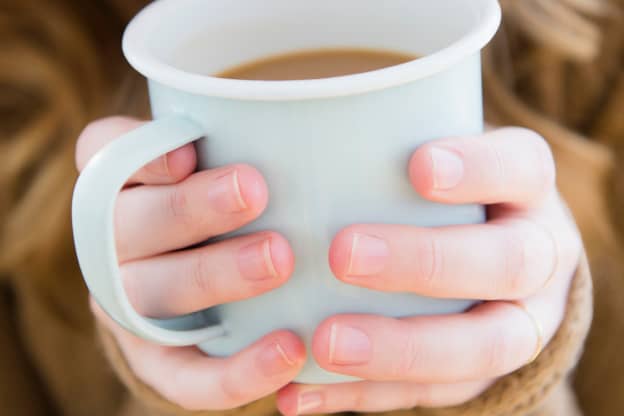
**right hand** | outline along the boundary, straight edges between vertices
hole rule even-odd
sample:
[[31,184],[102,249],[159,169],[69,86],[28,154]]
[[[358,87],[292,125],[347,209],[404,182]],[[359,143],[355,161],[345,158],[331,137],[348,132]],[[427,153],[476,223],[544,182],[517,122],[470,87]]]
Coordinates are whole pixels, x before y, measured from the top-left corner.
[[[120,269],[129,300],[139,314],[154,318],[166,318],[197,311],[216,305],[252,297],[276,288],[285,283],[294,269],[294,254],[285,238],[274,232],[264,232],[234,238],[202,247],[181,250],[221,234],[232,231],[256,219],[266,207],[268,196],[267,187],[259,172],[247,165],[232,165],[195,173],[196,155],[193,145],[186,145],[150,163],[135,174],[117,199],[115,214],[115,232]],[[284,330],[267,335],[248,348],[229,358],[221,359],[208,357],[195,347],[176,348],[157,345],[134,336],[116,324],[92,301],[92,308],[97,319],[111,331],[135,374],[164,397],[188,410],[224,410],[236,408],[269,395],[292,381],[305,363],[305,344],[294,334]],[[81,171],[96,152],[119,136],[144,123],[133,119],[114,117],[94,122],[85,129],[78,140],[76,152],[77,167]]]

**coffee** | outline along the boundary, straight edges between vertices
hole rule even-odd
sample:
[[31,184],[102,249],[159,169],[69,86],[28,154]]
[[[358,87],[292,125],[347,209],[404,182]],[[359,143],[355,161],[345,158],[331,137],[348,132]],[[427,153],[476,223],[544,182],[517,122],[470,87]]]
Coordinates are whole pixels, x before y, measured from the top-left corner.
[[269,81],[286,80],[306,80],[333,77],[367,72],[405,63],[416,59],[416,57],[401,53],[391,51],[370,49],[322,49],[318,50],[307,50],[286,54],[271,56],[232,68],[218,74],[220,78],[247,80],[265,80]]

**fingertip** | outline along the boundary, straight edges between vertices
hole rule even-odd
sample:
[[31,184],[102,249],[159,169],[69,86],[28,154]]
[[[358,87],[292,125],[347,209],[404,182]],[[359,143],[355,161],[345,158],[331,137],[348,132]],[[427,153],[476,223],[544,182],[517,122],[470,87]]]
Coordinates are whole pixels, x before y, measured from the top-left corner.
[[408,167],[408,175],[413,186],[417,193],[426,198],[431,198],[433,193],[434,188],[433,165],[430,146],[424,145],[415,151],[410,160]]
[[271,259],[278,276],[281,280],[286,280],[294,271],[295,258],[290,244],[286,238],[277,233],[269,233],[270,243],[270,251]]
[[170,177],[174,182],[178,182],[187,177],[196,170],[197,161],[195,148],[193,144],[188,144],[171,152],[166,155],[166,168]]
[[283,353],[283,359],[295,368],[301,368],[306,361],[307,353],[305,345],[303,341],[299,336],[292,332],[287,330],[282,330],[275,333],[278,345],[280,346]]
[[82,171],[93,156],[110,142],[114,141],[119,136],[139,127],[146,122],[132,118],[123,116],[112,116],[92,121],[83,129],[76,141],[75,158],[75,164],[79,172]]
[[258,346],[260,349],[256,359],[257,364],[259,369],[264,376],[269,378],[274,383],[284,385],[294,378],[304,365],[306,360],[306,353],[305,346],[300,338],[292,332],[285,330],[281,330],[268,335],[262,339]]
[[311,351],[314,358],[320,367],[327,369],[331,367],[329,360],[332,328],[336,322],[336,317],[331,317],[322,322],[315,331],[312,338],[311,347]]
[[352,226],[339,231],[334,238],[331,243],[328,255],[328,262],[333,273],[337,278],[342,280],[348,273],[354,235],[356,231]]
[[[267,386],[271,385],[273,391],[287,384],[301,371],[306,361],[305,348],[302,341],[294,334],[285,330],[271,333],[263,338],[251,348],[255,353],[255,362],[257,374],[257,379]],[[253,374],[252,369],[243,367],[243,371],[247,372],[251,377]]]
[[284,416],[297,416],[298,410],[298,385],[290,384],[285,387],[281,389],[277,392],[276,401],[277,407],[280,413]]
[[238,182],[240,195],[246,206],[250,211],[258,214],[264,211],[268,203],[268,187],[261,173],[253,167],[245,164],[240,164],[234,166],[238,176]]

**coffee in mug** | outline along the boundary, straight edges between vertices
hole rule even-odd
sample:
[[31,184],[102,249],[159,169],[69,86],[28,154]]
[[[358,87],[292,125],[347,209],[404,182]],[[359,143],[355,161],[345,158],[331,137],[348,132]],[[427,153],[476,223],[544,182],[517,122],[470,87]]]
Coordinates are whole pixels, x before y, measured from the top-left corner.
[[323,49],[317,50],[300,51],[268,57],[232,68],[216,75],[217,77],[244,80],[259,80],[270,81],[293,80],[308,80],[350,75],[377,70],[413,61],[417,57],[402,53],[390,51],[369,49]]

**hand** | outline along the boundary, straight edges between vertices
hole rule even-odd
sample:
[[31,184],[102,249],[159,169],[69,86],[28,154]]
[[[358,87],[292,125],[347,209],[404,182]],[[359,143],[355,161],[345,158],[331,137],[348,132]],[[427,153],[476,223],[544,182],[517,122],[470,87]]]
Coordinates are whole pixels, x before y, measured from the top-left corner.
[[[252,297],[282,285],[293,271],[293,253],[287,241],[279,234],[267,232],[244,236],[198,248],[180,250],[242,226],[258,217],[266,207],[268,195],[266,184],[260,174],[253,168],[245,165],[228,166],[195,173],[196,155],[193,145],[188,145],[152,162],[135,174],[128,185],[119,195],[116,206],[115,227],[118,257],[125,287],[130,301],[138,312],[148,317],[163,318],[194,312],[214,305]],[[292,380],[305,363],[305,347],[300,339],[288,331],[280,331],[267,335],[245,350],[227,359],[215,359],[207,356],[194,347],[182,348],[163,347],[135,337],[117,325],[92,302],[96,317],[107,326],[115,337],[130,366],[137,376],[166,398],[189,410],[222,410],[235,408],[269,395]],[[143,123],[123,118],[112,118],[95,122],[85,129],[77,143],[77,165],[81,171],[89,159],[105,144]]]
[[452,406],[470,400],[484,391],[498,378],[524,366],[553,336],[563,319],[568,290],[582,250],[579,233],[556,191],[554,162],[547,143],[535,133],[520,128],[506,128],[475,138],[447,139],[422,146],[414,155],[408,168],[415,190],[429,200],[451,204],[478,203],[488,205],[489,222],[481,225],[451,226],[434,229],[400,225],[356,225],[340,231],[330,248],[330,264],[335,275],[346,283],[384,291],[405,291],[433,297],[487,300],[463,314],[398,319],[361,315],[334,316],[320,325],[313,338],[313,354],[320,365],[327,370],[358,377],[369,381],[323,386],[290,385],[278,393],[279,409],[286,415],[348,411],[365,412],[388,411],[403,408]]

